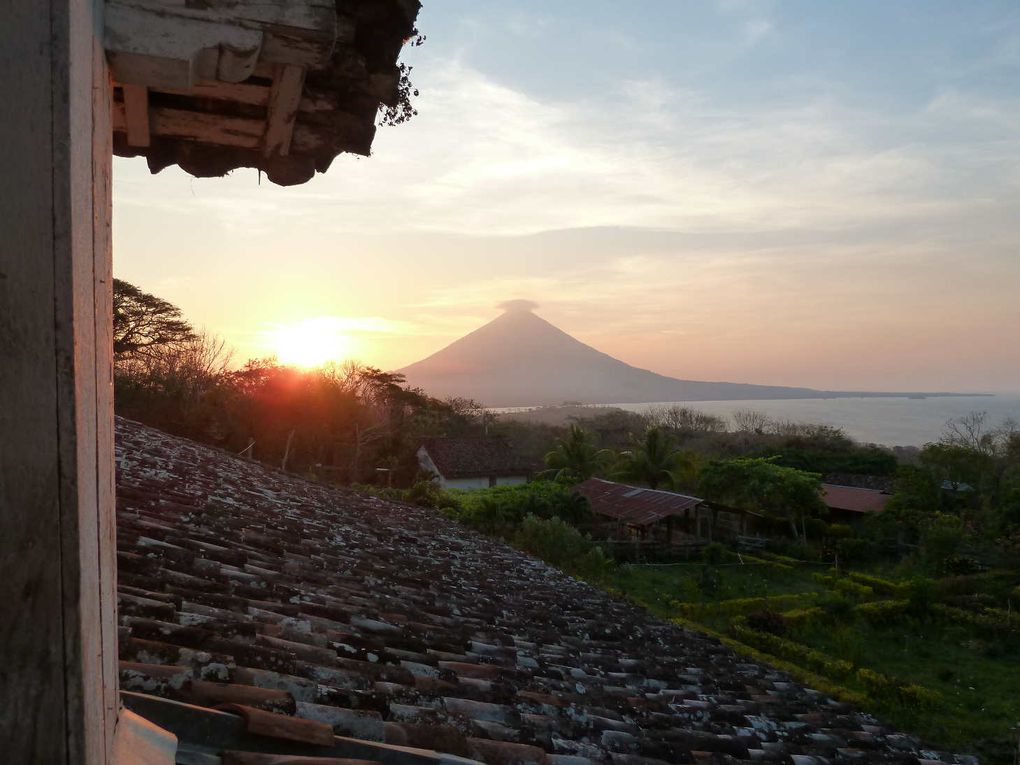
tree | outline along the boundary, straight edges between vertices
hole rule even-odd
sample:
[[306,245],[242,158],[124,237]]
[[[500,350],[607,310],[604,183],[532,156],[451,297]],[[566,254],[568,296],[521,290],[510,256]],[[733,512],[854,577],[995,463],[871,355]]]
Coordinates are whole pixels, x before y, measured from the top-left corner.
[[576,424],[572,424],[566,437],[557,439],[554,449],[545,455],[545,463],[548,469],[542,475],[563,482],[575,483],[586,480],[606,469],[614,457],[611,451],[604,449],[598,449],[593,440],[587,432]]
[[673,489],[685,468],[689,471],[693,464],[692,454],[676,448],[674,441],[666,431],[659,427],[652,427],[647,430],[642,441],[629,450],[622,453],[619,469],[620,477],[647,484],[650,488],[655,489],[662,485]]
[[826,508],[820,496],[821,480],[819,475],[778,465],[770,458],[745,458],[712,462],[703,469],[701,475],[700,490],[707,499],[725,506],[759,513],[775,519],[787,520],[795,538],[799,537],[798,522],[806,538],[806,519],[814,515],[824,513]]
[[125,281],[114,278],[113,311],[113,336],[114,354],[118,359],[148,354],[158,349],[183,345],[195,339],[195,334],[191,326],[182,316],[180,309],[168,301],[145,292]]
[[656,407],[649,410],[648,415],[649,421],[654,425],[679,434],[710,433],[724,432],[727,424],[723,418],[691,408],[678,405],[672,405],[667,407]]
[[765,414],[759,411],[743,409],[732,412],[732,418],[737,431],[747,433],[764,434],[773,421]]

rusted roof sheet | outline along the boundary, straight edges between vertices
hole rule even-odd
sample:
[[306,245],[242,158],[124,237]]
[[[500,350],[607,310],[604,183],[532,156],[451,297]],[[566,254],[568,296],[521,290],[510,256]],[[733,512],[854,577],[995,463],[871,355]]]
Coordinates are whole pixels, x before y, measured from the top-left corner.
[[594,513],[619,520],[628,524],[642,526],[652,524],[671,516],[683,515],[704,501],[700,498],[684,495],[672,492],[632,486],[595,478],[591,478],[573,488],[588,499]]
[[822,499],[829,508],[834,509],[860,513],[870,513],[881,512],[891,498],[890,494],[878,490],[858,487],[829,484],[822,484]]
[[430,438],[423,441],[422,446],[442,476],[448,479],[486,477],[526,476],[531,471],[525,460],[517,454],[509,443],[500,438]]
[[[911,756],[935,759],[921,743],[800,684],[776,669],[738,655],[714,639],[663,621],[502,543],[474,533],[432,510],[360,496],[314,483],[129,422],[117,420],[117,530],[121,684],[134,710],[179,735],[179,762],[211,762],[208,751],[230,751],[230,761],[250,765],[267,762],[244,751],[290,755],[371,760],[386,765],[469,765],[455,755],[502,765],[662,765],[667,762],[837,762],[841,751],[871,763],[902,763]],[[335,736],[330,747],[309,742],[324,739],[327,727]],[[161,706],[175,708],[166,717],[151,713]],[[943,753],[943,762],[964,762]],[[221,704],[232,713],[209,710]]]

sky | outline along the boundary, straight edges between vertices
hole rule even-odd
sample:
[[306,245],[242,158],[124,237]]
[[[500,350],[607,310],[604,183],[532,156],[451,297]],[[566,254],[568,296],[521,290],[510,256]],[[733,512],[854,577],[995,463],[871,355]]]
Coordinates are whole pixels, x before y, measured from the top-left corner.
[[581,340],[636,366],[683,378],[840,389],[1020,391],[1020,2],[648,0],[626,4],[597,0],[425,0],[418,24],[427,41],[401,55],[412,67],[419,114],[405,125],[378,128],[371,158],[340,156],[327,173],[300,187],[279,188],[247,169],[221,179],[195,179],[173,168],[152,177],[141,159],[116,159],[114,173],[114,274],[177,304],[192,323],[229,341],[238,361],[279,352],[309,336],[327,351],[391,370],[416,361],[498,315],[498,302],[533,299],[540,315]]

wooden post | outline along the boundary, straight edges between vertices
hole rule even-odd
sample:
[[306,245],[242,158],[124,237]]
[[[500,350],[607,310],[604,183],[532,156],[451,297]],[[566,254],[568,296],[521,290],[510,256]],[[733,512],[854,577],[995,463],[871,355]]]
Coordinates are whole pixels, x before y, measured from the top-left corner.
[[10,762],[106,764],[111,761],[117,714],[111,315],[112,289],[110,245],[111,89],[103,48],[103,0],[10,0],[0,4],[0,103],[0,162],[4,177],[0,190],[0,599],[0,651],[5,659],[0,685],[0,740]]

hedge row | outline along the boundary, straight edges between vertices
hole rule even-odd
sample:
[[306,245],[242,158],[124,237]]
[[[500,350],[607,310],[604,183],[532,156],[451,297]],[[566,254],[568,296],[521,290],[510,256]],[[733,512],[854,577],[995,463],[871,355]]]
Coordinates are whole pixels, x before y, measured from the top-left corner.
[[933,604],[931,608],[932,612],[949,621],[967,624],[985,633],[998,637],[1014,637],[1020,634],[1020,615],[1000,609],[986,608],[979,612],[965,610],[941,604]]
[[796,642],[776,635],[756,631],[737,621],[731,627],[731,634],[742,643],[771,655],[785,659],[831,678],[846,679],[853,677],[864,687],[868,695],[873,699],[895,703],[912,708],[929,709],[937,707],[944,698],[938,692],[915,683],[911,683],[865,668],[859,668],[855,674],[852,662],[834,658]]
[[829,677],[840,679],[850,676],[853,672],[853,666],[851,662],[831,657],[823,652],[817,651],[797,642],[775,635],[754,630],[739,621],[735,621],[730,628],[731,634],[741,642],[768,653],[797,663],[809,669]]
[[780,610],[809,604],[818,599],[820,593],[808,592],[761,597],[743,598],[725,600],[712,603],[702,603],[673,601],[672,604],[680,615],[689,617],[710,616],[725,616],[729,617],[744,615],[763,610]]
[[896,678],[882,674],[866,668],[862,668],[857,671],[857,678],[872,698],[896,703],[909,707],[923,709],[931,709],[937,707],[943,700],[943,695],[936,691],[914,683],[908,683]]
[[904,615],[909,610],[909,600],[894,599],[868,602],[856,605],[853,610],[855,614],[874,626],[888,626]]
[[876,593],[893,597],[894,598],[905,598],[909,590],[909,584],[889,580],[876,576],[858,572],[848,572],[847,577],[857,583],[869,587]]

